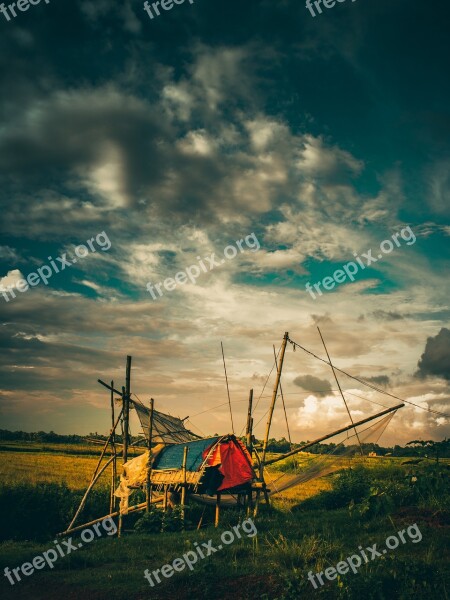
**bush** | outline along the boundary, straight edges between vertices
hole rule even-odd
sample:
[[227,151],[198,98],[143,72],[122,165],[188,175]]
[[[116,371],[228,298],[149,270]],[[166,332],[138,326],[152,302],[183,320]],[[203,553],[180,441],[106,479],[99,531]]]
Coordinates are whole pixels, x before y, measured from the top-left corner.
[[[0,512],[1,516],[0,535],[0,540],[31,540],[42,541],[53,538],[55,534],[65,530],[73,517],[85,491],[72,491],[66,484],[46,483],[36,484],[20,483],[0,487]],[[105,488],[92,491],[78,522],[81,524],[107,513],[109,505],[109,490]]]
[[136,522],[134,526],[134,530],[140,533],[160,533],[162,528],[162,520],[163,514],[161,510],[159,510],[152,506],[149,512],[142,515]]
[[[149,512],[142,515],[136,522],[134,526],[134,530],[141,533],[179,532],[183,530],[183,523],[181,506],[176,506],[170,510],[164,512],[160,509],[156,508],[152,506]],[[190,524],[186,518],[185,523],[185,527],[188,528]]]

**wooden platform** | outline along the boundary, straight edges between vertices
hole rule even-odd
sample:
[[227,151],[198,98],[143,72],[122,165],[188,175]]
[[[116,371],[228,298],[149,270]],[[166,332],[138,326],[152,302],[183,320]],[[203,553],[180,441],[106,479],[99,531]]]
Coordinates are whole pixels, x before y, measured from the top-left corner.
[[[166,484],[179,484],[184,483],[184,475],[182,470],[176,470],[172,471],[168,470],[152,470],[151,477],[152,485],[156,485],[161,483]],[[186,471],[186,483],[192,485],[198,485],[203,474],[202,472],[196,472]]]

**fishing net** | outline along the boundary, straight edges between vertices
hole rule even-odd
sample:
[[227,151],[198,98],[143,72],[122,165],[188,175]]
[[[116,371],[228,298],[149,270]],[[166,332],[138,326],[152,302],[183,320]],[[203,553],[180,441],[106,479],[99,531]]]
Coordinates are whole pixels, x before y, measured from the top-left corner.
[[[354,455],[359,452],[359,447],[355,445],[357,437],[353,429],[353,433],[348,432],[339,436],[341,439],[332,450],[324,454],[314,455],[301,453],[285,460],[284,465],[280,463],[279,467],[293,469],[292,473],[286,472],[274,479],[272,474],[276,477],[278,473],[265,472],[271,491],[271,495],[275,495],[295,486],[332,473],[343,468],[344,464],[344,459]],[[363,443],[376,443],[379,439],[396,412],[394,412],[358,432],[359,440]]]
[[[183,420],[155,410],[153,410],[152,442],[157,443],[180,443],[193,441],[201,438],[186,428]],[[150,410],[140,403],[130,399],[130,402],[135,408],[143,430],[145,437],[148,438],[150,414]]]

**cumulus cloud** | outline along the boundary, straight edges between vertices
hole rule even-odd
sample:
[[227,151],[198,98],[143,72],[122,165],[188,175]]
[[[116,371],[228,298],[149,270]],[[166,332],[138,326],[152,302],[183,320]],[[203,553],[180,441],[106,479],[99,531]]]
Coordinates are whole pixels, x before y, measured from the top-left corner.
[[[220,43],[211,33],[211,20],[221,13],[209,2],[201,10],[172,11],[153,27],[142,9],[131,8],[130,0],[87,0],[54,9],[54,17],[33,22],[33,35],[11,27],[0,40],[0,58],[8,84],[0,93],[3,126],[0,133],[2,263],[7,283],[22,277],[15,264],[28,273],[74,243],[80,243],[105,229],[113,244],[110,252],[97,254],[2,306],[6,322],[0,327],[2,398],[19,423],[38,414],[41,425],[67,431],[109,428],[104,409],[110,400],[97,390],[96,377],[123,382],[124,355],[133,354],[132,389],[143,398],[153,394],[159,408],[184,416],[187,404],[197,426],[208,433],[229,428],[227,409],[209,410],[225,396],[219,341],[225,341],[236,423],[245,423],[245,401],[250,386],[261,396],[255,423],[264,416],[268,403],[262,390],[273,363],[272,348],[286,331],[317,353],[323,352],[313,320],[320,322],[335,365],[384,385],[388,363],[390,384],[401,395],[444,409],[448,396],[440,381],[410,380],[427,335],[445,322],[448,296],[442,284],[440,253],[430,262],[418,255],[420,238],[405,261],[401,249],[380,264],[378,274],[342,287],[313,303],[303,285],[316,266],[322,275],[378,243],[402,224],[401,211],[407,201],[409,214],[422,213],[422,200],[406,195],[401,165],[386,164],[370,155],[373,106],[341,81],[350,77],[367,90],[366,72],[355,63],[355,48],[376,26],[352,27],[320,33],[301,16],[305,10],[290,0],[260,4],[257,20],[270,42],[255,28],[251,4],[229,0]],[[341,398],[330,395],[329,369],[287,352],[283,376],[284,390],[296,440],[317,435],[349,421]],[[159,282],[255,230],[262,247],[258,252],[245,254],[154,302],[144,288],[147,281]],[[398,427],[394,421],[388,434],[395,443],[420,430],[430,436],[444,433],[446,425],[408,406]],[[310,58],[319,56],[333,98],[332,73],[339,72],[337,87],[342,102],[315,101]],[[442,215],[447,182],[444,162],[429,168],[430,204]],[[366,395],[343,377],[352,411],[367,414],[368,405],[349,394]],[[448,230],[429,214],[421,231],[428,242]],[[274,16],[293,22],[293,45],[273,28]],[[341,135],[343,109],[352,114],[352,137]],[[286,434],[275,414],[273,436]],[[222,41],[238,26],[233,44]],[[298,396],[309,398],[299,414]],[[306,35],[299,45],[299,26]]]

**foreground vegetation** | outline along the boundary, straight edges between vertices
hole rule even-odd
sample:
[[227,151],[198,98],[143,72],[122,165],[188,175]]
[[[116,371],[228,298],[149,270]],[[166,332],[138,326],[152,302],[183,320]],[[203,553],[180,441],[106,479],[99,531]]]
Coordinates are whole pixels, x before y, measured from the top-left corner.
[[[1,597],[7,599],[53,600],[86,598],[90,600],[201,599],[211,596],[224,600],[233,599],[296,600],[300,598],[343,600],[397,600],[449,598],[450,570],[446,553],[450,528],[450,493],[448,461],[402,461],[398,459],[340,459],[336,463],[338,472],[291,489],[274,499],[273,510],[268,512],[263,505],[256,521],[257,537],[239,540],[197,563],[193,571],[182,571],[152,589],[143,576],[145,569],[158,569],[194,547],[194,543],[218,540],[221,531],[229,529],[245,517],[236,510],[223,511],[219,531],[213,528],[213,510],[194,504],[187,509],[187,530],[180,534],[181,522],[176,513],[167,515],[163,523],[157,514],[147,521],[131,515],[125,521],[126,533],[119,539],[105,535],[56,562],[52,570],[47,567],[11,586],[5,577],[1,578]],[[35,468],[24,465],[22,475],[33,473],[33,477],[11,479],[0,487],[1,540],[0,551],[0,568],[15,568],[53,546],[54,535],[66,527],[84,491],[84,485],[74,486],[71,480],[74,456],[48,455],[39,456],[41,472],[54,470],[56,457],[60,460],[54,481],[41,484]],[[314,590],[307,573],[323,571],[358,551],[358,546],[383,545],[386,538],[416,523],[424,538],[418,543],[409,542],[360,567],[357,574],[349,573]],[[108,513],[109,499],[108,478],[89,499],[80,522]],[[274,481],[285,472],[290,476],[297,468],[304,469],[311,457],[304,455],[294,465],[287,459],[270,473]],[[88,479],[96,460],[80,456],[91,463],[83,466],[83,477]],[[22,453],[23,461],[30,456]]]

